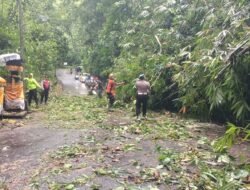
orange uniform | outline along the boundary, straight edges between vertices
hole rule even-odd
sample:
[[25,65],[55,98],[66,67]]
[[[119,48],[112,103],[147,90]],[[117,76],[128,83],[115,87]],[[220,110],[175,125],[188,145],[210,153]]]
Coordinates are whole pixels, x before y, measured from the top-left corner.
[[109,79],[108,82],[106,89],[106,93],[109,94],[109,93],[113,96],[115,96],[116,92],[115,91],[116,84],[114,80],[113,79]]

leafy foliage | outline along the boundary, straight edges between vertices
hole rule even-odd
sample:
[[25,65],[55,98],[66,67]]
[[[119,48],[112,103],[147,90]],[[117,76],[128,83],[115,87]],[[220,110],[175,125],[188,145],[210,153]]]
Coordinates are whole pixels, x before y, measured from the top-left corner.
[[[118,79],[131,79],[131,83],[122,89],[120,93],[127,99],[134,96],[133,81],[141,72],[145,73],[153,88],[151,107],[158,108],[162,105],[174,110],[184,106],[188,107],[188,112],[192,114],[221,121],[235,121],[244,126],[249,118],[249,88],[248,84],[249,76],[249,55],[242,52],[231,56],[249,36],[249,4],[245,1],[209,1],[192,1],[188,2],[170,1],[156,1],[136,2],[131,0],[126,2],[121,1],[114,3],[111,7],[106,7],[106,2],[100,0],[99,4],[102,8],[96,14],[90,13],[96,19],[99,13],[104,17],[97,31],[89,24],[85,30],[97,33],[91,40],[97,42],[95,46],[86,44],[90,51],[89,57],[93,56],[89,63],[92,72],[105,75],[109,72],[114,71]],[[243,48],[249,49],[248,41]],[[87,6],[91,2],[85,2]],[[114,55],[115,51],[120,52]]]
[[[131,120],[132,116],[128,108],[122,108],[111,113],[107,113],[105,108],[106,102],[93,96],[76,97],[62,96],[52,98],[49,104],[43,107],[46,111],[44,116],[46,121],[50,121],[50,127],[59,127],[80,128],[81,132],[79,142],[59,147],[48,154],[43,163],[41,169],[32,184],[39,179],[38,184],[43,184],[43,180],[51,189],[65,189],[67,185],[68,187],[83,188],[92,185],[96,187],[96,180],[101,179],[103,185],[108,179],[108,183],[114,185],[113,189],[146,189],[153,189],[173,187],[177,189],[241,189],[247,189],[246,183],[248,183],[249,167],[245,160],[236,160],[226,152],[216,152],[212,149],[211,142],[212,135],[218,132],[209,131],[193,121],[182,120],[175,114],[150,112],[148,120],[143,120],[139,122]],[[227,133],[234,137],[234,132],[240,128],[230,124],[233,129]],[[196,123],[198,131],[187,126],[195,126]],[[207,137],[202,136],[202,131],[205,132]],[[242,157],[237,154],[237,158]],[[120,181],[117,185],[116,181]],[[82,172],[85,173],[82,177]]]
[[[41,2],[37,0],[33,1],[23,0],[25,27],[25,55],[27,70],[40,74],[46,73],[53,74],[55,69],[60,66],[63,62],[67,62],[71,65],[84,65],[85,69],[89,72],[106,78],[109,72],[114,72],[118,80],[127,80],[131,82],[119,90],[118,96],[129,102],[135,97],[134,82],[139,73],[144,73],[152,86],[152,91],[150,103],[150,107],[154,109],[166,108],[173,111],[177,111],[184,106],[189,114],[203,119],[210,119],[222,122],[233,122],[241,126],[246,126],[250,119],[249,64],[250,11],[250,3],[246,0],[219,0],[204,1],[196,0],[184,1],[176,0],[168,1],[160,0],[140,1],[130,0],[126,1],[108,0],[46,1]],[[0,44],[1,52],[14,51],[18,49],[19,37],[18,30],[17,7],[14,1],[3,1],[2,6],[0,37]]]
[[250,131],[247,126],[247,128],[242,128],[238,127],[231,123],[228,123],[227,128],[228,126],[228,128],[225,134],[221,137],[215,141],[214,145],[215,151],[220,152],[222,152],[226,150],[231,148],[235,143],[240,134],[242,134],[243,138],[242,137],[243,141],[246,141],[250,139]]

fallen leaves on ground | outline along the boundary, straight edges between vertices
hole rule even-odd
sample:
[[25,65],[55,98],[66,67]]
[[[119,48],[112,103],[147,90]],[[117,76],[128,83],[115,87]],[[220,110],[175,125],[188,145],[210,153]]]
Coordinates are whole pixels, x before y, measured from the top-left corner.
[[[88,187],[91,189],[102,189],[103,185],[110,185],[110,189],[123,190],[143,189],[144,190],[154,190],[171,187],[178,189],[218,189],[228,187],[228,189],[242,189],[247,188],[248,177],[250,173],[249,167],[243,166],[239,166],[235,163],[233,158],[226,153],[220,154],[214,152],[211,146],[211,140],[203,136],[196,136],[188,126],[192,125],[192,121],[184,120],[173,114],[149,113],[149,119],[138,122],[134,119],[133,114],[126,108],[120,109],[111,113],[107,112],[105,100],[92,97],[63,97],[57,97],[52,99],[49,106],[44,108],[49,122],[50,126],[69,128],[85,129],[86,131],[80,142],[70,145],[66,145],[48,154],[43,163],[44,165],[39,175],[39,179],[51,179],[37,181],[41,184],[47,183],[47,187],[52,190],[63,189],[76,189],[82,187]],[[62,178],[68,182],[66,183],[61,183]],[[50,165],[49,171],[44,169]],[[103,180],[101,185],[97,179]]]

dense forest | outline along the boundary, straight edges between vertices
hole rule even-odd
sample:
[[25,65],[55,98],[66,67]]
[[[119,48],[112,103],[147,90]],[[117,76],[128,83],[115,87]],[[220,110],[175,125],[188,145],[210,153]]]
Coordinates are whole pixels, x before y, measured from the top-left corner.
[[[250,12],[250,4],[249,0],[125,0],[58,0],[54,1],[48,0],[41,1],[37,0],[0,0],[0,53],[19,52],[23,47],[23,58],[25,62],[26,72],[32,71],[38,76],[46,73],[52,76],[57,68],[61,67],[65,61],[73,67],[83,65],[86,71],[105,79],[109,73],[113,72],[119,81],[124,80],[130,81],[127,85],[120,89],[119,96],[125,101],[130,101],[134,95],[134,81],[140,73],[144,73],[153,87],[149,106],[153,109],[160,109],[165,108],[172,111],[181,111],[204,120],[210,120],[222,122],[229,121],[243,127],[247,126],[250,120]],[[23,41],[19,39],[23,36]]]

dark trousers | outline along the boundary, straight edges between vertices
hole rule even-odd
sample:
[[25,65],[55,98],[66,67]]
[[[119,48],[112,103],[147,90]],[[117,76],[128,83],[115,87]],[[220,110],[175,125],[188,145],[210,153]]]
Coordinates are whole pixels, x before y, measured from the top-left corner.
[[30,107],[32,99],[34,99],[37,106],[38,106],[38,105],[37,90],[36,89],[30,90],[29,89],[28,96],[28,103]]
[[41,101],[40,101],[42,104],[44,99],[45,105],[47,103],[49,94],[49,90],[43,90],[43,92],[41,94]]
[[141,106],[142,104],[142,108],[143,116],[146,116],[147,109],[147,105],[148,95],[137,95],[136,98],[136,116],[139,116],[141,112]]
[[107,94],[107,95],[109,102],[109,107],[110,109],[113,105],[115,101],[115,96],[110,93]]

